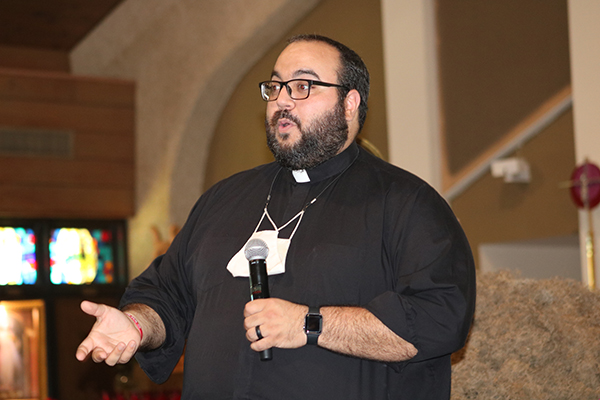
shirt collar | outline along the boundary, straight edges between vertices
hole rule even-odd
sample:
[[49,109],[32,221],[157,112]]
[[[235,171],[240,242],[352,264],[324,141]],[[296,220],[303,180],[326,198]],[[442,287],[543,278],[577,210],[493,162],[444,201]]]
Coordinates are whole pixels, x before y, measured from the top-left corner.
[[336,175],[340,173],[348,167],[355,159],[358,154],[359,150],[357,143],[353,141],[348,148],[339,154],[319,165],[313,168],[307,170],[293,171],[288,171],[287,175],[298,183],[315,182],[321,181]]

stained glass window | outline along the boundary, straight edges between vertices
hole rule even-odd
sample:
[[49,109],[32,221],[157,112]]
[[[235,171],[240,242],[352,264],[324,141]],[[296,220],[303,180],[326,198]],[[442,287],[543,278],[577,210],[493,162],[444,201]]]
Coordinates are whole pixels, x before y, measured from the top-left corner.
[[112,283],[114,279],[114,259],[112,243],[112,234],[111,230],[98,229],[70,228],[66,227],[52,230],[49,242],[50,270],[50,281],[54,284],[64,284],[81,285],[95,283]]
[[0,285],[13,285],[34,284],[37,279],[37,266],[35,236],[33,230],[20,227],[0,227],[0,266]]

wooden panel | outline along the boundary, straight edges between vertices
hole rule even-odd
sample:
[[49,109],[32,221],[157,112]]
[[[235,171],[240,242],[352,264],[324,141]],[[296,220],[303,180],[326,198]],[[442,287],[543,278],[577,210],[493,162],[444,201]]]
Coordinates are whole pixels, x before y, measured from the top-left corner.
[[0,12],[0,42],[18,46],[59,49],[68,51],[89,33],[101,20],[113,10],[122,0],[51,0],[2,0],[2,12]]
[[117,189],[90,187],[65,187],[0,185],[0,216],[4,217],[45,218],[110,218],[119,219],[133,214],[133,189]]
[[0,46],[0,67],[5,68],[13,68],[63,72],[69,72],[70,68],[69,55],[67,51],[60,51],[45,49],[5,46]]
[[115,134],[119,133],[130,134],[134,128],[134,110],[129,108],[97,107],[73,104],[27,102],[29,101],[14,101],[0,100],[0,124],[7,126],[20,127],[50,128],[82,130],[95,130]]
[[52,78],[45,78],[40,75],[36,75],[28,74],[20,70],[0,70],[0,99],[15,100],[31,100],[31,99],[43,101],[68,100],[73,101],[71,85],[64,85],[65,79],[56,79],[56,74],[52,75]]
[[14,128],[16,136],[33,130],[64,130],[72,133],[72,154],[50,157],[46,153],[28,157],[16,154],[0,156],[0,216],[46,218],[125,218],[134,214],[134,146],[134,85],[130,82],[70,76],[66,74],[0,70],[0,127]]
[[110,105],[114,106],[133,107],[134,103],[135,88],[132,82],[96,78],[95,79],[77,80],[73,83],[76,89],[76,97],[77,101],[87,104]]
[[71,103],[75,102],[79,104],[130,107],[134,106],[134,86],[132,82],[120,80],[103,78],[92,78],[76,77],[71,75],[45,72],[34,72],[19,70],[0,69],[0,99],[46,101],[65,103]]
[[27,158],[1,157],[0,162],[0,185],[38,185],[63,187],[67,186],[92,187],[132,188],[134,182],[134,166],[130,164],[111,161],[95,161],[58,159],[35,157]]
[[97,133],[78,132],[74,144],[74,155],[76,159],[100,159],[127,162],[131,162],[134,154],[134,138],[130,135],[126,136],[122,135],[112,135]]

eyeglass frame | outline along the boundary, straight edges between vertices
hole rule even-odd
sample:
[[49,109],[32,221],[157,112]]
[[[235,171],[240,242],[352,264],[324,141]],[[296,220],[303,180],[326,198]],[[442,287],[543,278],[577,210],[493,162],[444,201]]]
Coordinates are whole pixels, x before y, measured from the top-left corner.
[[[306,79],[292,79],[287,81],[269,80],[260,82],[259,86],[261,93],[261,97],[264,101],[269,102],[277,100],[284,86],[286,88],[288,95],[292,100],[303,100],[307,99],[310,95],[312,86],[335,87],[344,88],[342,89],[351,90],[345,86],[316,80]],[[309,86],[307,92],[307,96],[302,98],[292,98],[292,88],[288,84],[295,81],[303,81],[307,82]],[[280,84],[281,86],[277,95],[274,99],[265,99],[263,95],[263,85],[270,82],[274,82]]]

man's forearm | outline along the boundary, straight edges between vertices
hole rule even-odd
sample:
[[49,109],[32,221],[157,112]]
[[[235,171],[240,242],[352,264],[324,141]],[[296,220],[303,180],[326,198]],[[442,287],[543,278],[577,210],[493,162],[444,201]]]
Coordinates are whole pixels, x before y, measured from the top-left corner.
[[411,359],[417,354],[417,350],[413,345],[394,333],[368,310],[358,307],[323,307],[319,310],[323,316],[323,330],[318,340],[320,346],[333,351],[357,357],[389,362],[397,362]]
[[166,332],[164,324],[159,315],[150,307],[144,304],[134,303],[125,306],[122,310],[125,314],[132,314],[139,324],[142,331],[143,335],[138,351],[147,351],[155,349],[161,346],[164,342],[166,338]]

